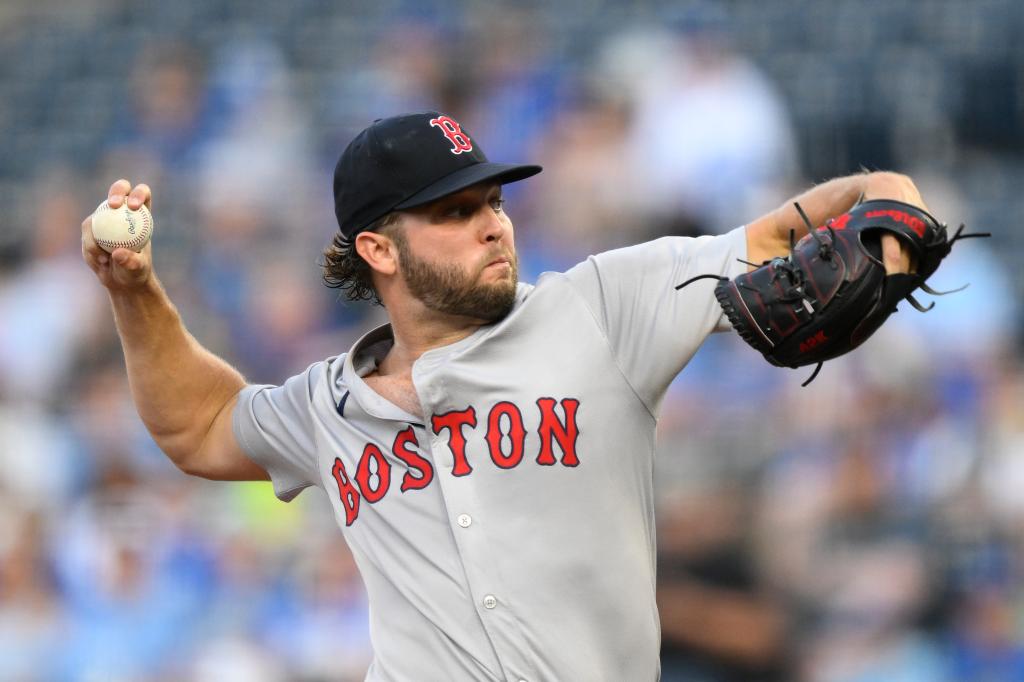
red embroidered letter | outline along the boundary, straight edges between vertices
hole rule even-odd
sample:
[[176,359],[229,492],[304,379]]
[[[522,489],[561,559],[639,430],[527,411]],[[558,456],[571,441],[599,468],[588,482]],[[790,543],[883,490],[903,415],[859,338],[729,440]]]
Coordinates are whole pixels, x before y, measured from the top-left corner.
[[841,230],[846,228],[848,223],[852,216],[848,213],[845,213],[828,221],[825,226],[818,228],[819,229],[826,229],[827,227],[831,227],[835,230]]
[[819,330],[816,334],[802,341],[799,346],[799,352],[803,353],[808,351],[829,340],[824,330]]
[[442,429],[449,429],[449,448],[453,457],[452,476],[463,476],[471,473],[472,467],[468,464],[465,451],[466,441],[461,428],[465,425],[472,427],[476,426],[475,410],[472,406],[462,411],[454,411],[441,415],[433,415],[432,420],[433,432],[439,436]]
[[561,463],[566,466],[573,467],[579,464],[575,449],[576,441],[578,437],[578,429],[576,421],[576,414],[579,403],[578,399],[567,398],[562,400],[561,404],[565,415],[564,425],[558,418],[554,410],[556,400],[552,398],[538,398],[537,404],[541,412],[541,421],[538,431],[541,443],[541,448],[537,458],[537,463],[543,465],[555,465],[552,441],[556,438],[563,453]]
[[346,521],[346,526],[351,526],[357,517],[359,509],[359,494],[349,479],[342,462],[340,458],[336,458],[333,466],[332,473],[337,483],[341,502],[345,511]]
[[[368,503],[374,503],[380,500],[388,491],[390,480],[390,471],[391,465],[386,460],[379,448],[371,443],[365,447],[357,469],[356,479],[363,497]],[[370,483],[373,473],[377,473],[378,483],[376,487],[371,487]],[[376,472],[372,472],[370,468],[371,459],[376,461]]]
[[429,121],[430,125],[440,128],[453,146],[451,152],[456,155],[473,150],[472,140],[461,129],[460,125],[450,117],[442,115]]
[[[512,468],[519,464],[522,458],[525,444],[525,430],[521,414],[517,406],[509,402],[499,402],[491,410],[488,417],[488,425],[486,437],[492,459],[496,465],[502,468]],[[508,416],[510,424],[508,435],[511,443],[510,453],[506,456],[503,452],[501,447],[503,436],[501,429],[501,418],[504,414]]]
[[[433,480],[433,468],[429,461],[422,457],[415,449],[418,444],[412,426],[398,433],[394,442],[392,451],[394,455],[408,466],[409,470],[404,474],[400,490],[404,493],[407,489],[421,489],[425,487]],[[420,472],[418,477],[411,475],[412,470]]]

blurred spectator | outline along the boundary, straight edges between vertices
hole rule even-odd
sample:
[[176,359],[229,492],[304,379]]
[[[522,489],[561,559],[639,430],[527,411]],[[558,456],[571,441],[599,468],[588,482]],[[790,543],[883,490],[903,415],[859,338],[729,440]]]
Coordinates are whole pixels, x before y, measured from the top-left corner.
[[962,595],[958,608],[952,644],[952,678],[958,680],[1015,680],[1024,679],[1024,644],[1020,641],[1019,620],[1020,593],[1010,585],[991,584]]
[[741,679],[763,681],[793,679],[784,667],[788,644],[788,626],[783,604],[761,582],[755,559],[749,551],[749,515],[752,509],[742,490],[733,486],[711,484],[690,495],[677,494],[663,500],[659,508],[658,604],[662,615],[662,679],[668,682],[715,682]]
[[4,508],[5,521],[0,532],[0,634],[0,680],[54,679],[57,672],[53,655],[66,639],[66,605],[62,603],[48,554],[45,520],[41,513],[20,513],[16,510]]
[[1024,517],[1024,498],[1020,494],[1024,481],[1024,386],[1024,373],[1018,360],[1001,366],[995,376],[995,382],[984,399],[982,412],[986,417],[984,436],[987,446],[982,454],[978,476],[978,495],[984,500],[986,508],[993,516],[992,521],[1020,536],[1021,530],[1021,521]]
[[235,636],[228,636],[222,639],[215,639],[202,645],[189,668],[188,678],[197,682],[284,682],[297,679],[286,669],[282,662],[258,643]]
[[370,642],[368,606],[360,577],[352,555],[341,539],[332,535],[305,544],[295,583],[284,601],[279,605],[268,628],[268,639],[298,678],[311,680],[332,679],[353,682],[362,680],[370,663]]
[[[318,336],[324,329],[324,309],[332,304],[315,278],[315,270],[312,266],[300,267],[284,262],[274,262],[261,271],[258,284],[250,292],[242,310],[246,324],[245,332],[236,339],[236,347],[240,358],[259,375],[271,379],[284,376],[301,365],[309,365]],[[336,346],[330,349],[330,355],[336,355],[343,347]]]
[[827,598],[829,613],[825,621],[809,633],[802,663],[806,679],[826,682],[940,682],[961,679],[952,675],[939,640],[916,624],[927,599],[927,578],[922,553],[912,545],[893,542],[842,553],[847,566],[836,569],[841,581],[836,585],[834,594]]
[[330,115],[341,128],[339,140],[331,140],[332,152],[328,155],[331,166],[337,161],[337,154],[354,134],[374,120],[410,111],[455,109],[457,102],[448,98],[449,82],[465,75],[470,64],[449,66],[453,45],[447,40],[442,27],[414,22],[389,22],[383,33],[372,35],[365,46],[366,58],[362,63],[352,65],[354,69],[342,69],[328,76],[330,92]]
[[164,504],[153,504],[154,489],[142,487],[133,473],[115,463],[104,469],[94,492],[70,509],[60,531],[63,541],[56,561],[70,621],[69,636],[55,656],[63,664],[60,679],[130,679],[172,672],[199,632],[194,626],[206,610],[209,585],[202,571],[187,570],[173,538],[162,533]]
[[783,99],[758,68],[732,49],[728,18],[719,5],[695,4],[683,10],[664,28],[624,32],[605,46],[602,59],[607,89],[623,93],[632,111],[623,159],[631,179],[627,192],[636,210],[661,226],[661,233],[721,233],[765,212],[789,195],[796,178],[796,145]]
[[26,190],[20,200],[30,221],[25,230],[26,241],[25,260],[13,270],[0,271],[0,398],[54,407],[61,399],[61,390],[79,349],[100,326],[108,323],[99,316],[105,309],[105,295],[93,285],[91,273],[82,269],[80,225],[83,205],[75,191],[84,180],[68,168],[54,168],[42,173]]
[[[463,119],[472,122],[471,131],[481,139],[487,141],[487,155],[493,159],[508,159],[515,163],[525,160],[534,150],[528,148],[528,142],[543,137],[549,123],[572,100],[573,84],[565,79],[563,64],[552,51],[551,37],[546,34],[546,26],[539,12],[521,8],[479,6],[467,17],[469,40],[461,53],[457,53],[449,79],[465,100]],[[508,188],[514,199],[521,189],[511,184]]]
[[315,231],[310,229],[308,204],[313,193],[308,112],[298,99],[292,73],[281,51],[269,41],[248,39],[230,41],[220,46],[212,58],[209,73],[211,99],[219,104],[215,128],[198,152],[200,200],[204,205],[206,224],[213,228],[225,215],[239,209],[244,214],[233,221],[238,225],[250,221],[269,226],[269,234],[263,235],[267,242],[288,253],[308,255],[312,244],[318,245]]
[[[629,173],[622,163],[626,145],[626,113],[616,102],[594,99],[565,110],[545,130],[538,149],[538,162],[544,165],[546,182],[534,190],[538,197],[533,221],[528,220],[517,236],[527,272],[535,275],[547,270],[564,270],[574,265],[582,254],[596,253],[620,246],[641,228],[636,222],[644,217],[635,215],[628,199]],[[530,209],[511,202],[508,211],[516,218]]]
[[119,117],[108,134],[108,145],[129,157],[151,158],[159,165],[179,171],[194,169],[203,146],[216,130],[219,116],[218,103],[211,99],[206,81],[205,66],[202,56],[195,48],[180,42],[163,41],[149,46],[140,53],[142,58],[132,65],[128,83],[130,96],[126,98],[127,106],[118,108]]
[[73,431],[68,424],[32,403],[13,401],[0,402],[0,494],[22,511],[49,512],[51,506],[69,497],[86,474],[89,468],[77,459],[80,452],[73,438]]

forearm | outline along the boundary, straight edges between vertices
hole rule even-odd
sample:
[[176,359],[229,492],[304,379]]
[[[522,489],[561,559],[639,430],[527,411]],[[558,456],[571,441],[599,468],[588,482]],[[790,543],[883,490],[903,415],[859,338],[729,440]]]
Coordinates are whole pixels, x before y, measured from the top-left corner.
[[874,172],[857,174],[834,179],[810,189],[781,206],[776,212],[776,230],[779,236],[788,243],[790,229],[794,229],[798,238],[808,233],[806,225],[793,205],[798,202],[814,226],[821,226],[829,219],[846,212],[861,199],[894,199],[921,206],[921,197],[912,181],[904,175],[890,172]]
[[759,263],[773,257],[786,255],[789,251],[791,231],[797,240],[808,233],[808,227],[793,204],[798,202],[813,226],[823,225],[827,220],[848,211],[861,199],[894,199],[924,207],[920,194],[912,181],[906,176],[891,172],[873,172],[856,174],[833,179],[809,189],[748,226],[748,238],[749,260]]
[[184,468],[187,459],[198,452],[214,420],[222,409],[245,384],[243,377],[232,367],[199,344],[186,330],[177,311],[155,276],[151,276],[145,286],[128,291],[111,291],[110,296],[118,332],[122,343],[131,390],[138,413],[157,444],[177,466]]

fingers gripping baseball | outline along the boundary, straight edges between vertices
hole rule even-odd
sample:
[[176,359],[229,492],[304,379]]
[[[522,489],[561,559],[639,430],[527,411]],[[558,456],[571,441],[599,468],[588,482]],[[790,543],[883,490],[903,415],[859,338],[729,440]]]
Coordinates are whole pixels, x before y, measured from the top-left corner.
[[[82,244],[83,258],[103,285],[110,290],[124,290],[140,286],[148,280],[152,273],[151,244],[148,240],[139,252],[126,247],[107,243],[107,250],[99,244],[93,228],[95,212],[82,222]],[[119,209],[126,204],[129,211],[137,211],[145,205],[147,215],[152,203],[152,192],[148,185],[140,184],[133,188],[128,180],[122,179],[112,184],[108,192],[106,204],[110,209]]]

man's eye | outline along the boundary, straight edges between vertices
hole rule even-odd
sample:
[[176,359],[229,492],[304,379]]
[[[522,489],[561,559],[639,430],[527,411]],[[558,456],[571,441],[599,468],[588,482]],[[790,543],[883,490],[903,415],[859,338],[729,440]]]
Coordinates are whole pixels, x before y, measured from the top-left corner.
[[474,211],[473,207],[465,205],[453,207],[446,212],[444,216],[452,218],[465,218],[471,216]]
[[500,197],[491,200],[490,203],[491,207],[497,212],[504,211],[505,199]]

